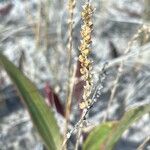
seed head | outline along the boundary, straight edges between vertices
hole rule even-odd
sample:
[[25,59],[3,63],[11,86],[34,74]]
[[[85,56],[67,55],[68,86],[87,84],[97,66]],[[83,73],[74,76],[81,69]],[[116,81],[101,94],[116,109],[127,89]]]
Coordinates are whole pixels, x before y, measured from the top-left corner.
[[[79,48],[80,52],[81,52],[79,56],[79,60],[81,63],[81,67],[80,72],[82,75],[84,81],[86,81],[86,83],[84,87],[83,100],[84,101],[80,104],[80,108],[82,109],[86,108],[89,103],[89,97],[91,93],[92,83],[92,76],[91,71],[92,67],[92,63],[89,59],[88,57],[90,53],[91,49],[90,50],[91,42],[92,42],[91,37],[93,27],[92,18],[91,20],[92,16],[93,10],[92,6],[88,3],[83,6],[83,10],[81,14],[82,20],[83,20],[83,24],[81,28],[81,44]],[[85,105],[83,104],[84,102],[85,104]],[[85,107],[83,107],[84,105]]]

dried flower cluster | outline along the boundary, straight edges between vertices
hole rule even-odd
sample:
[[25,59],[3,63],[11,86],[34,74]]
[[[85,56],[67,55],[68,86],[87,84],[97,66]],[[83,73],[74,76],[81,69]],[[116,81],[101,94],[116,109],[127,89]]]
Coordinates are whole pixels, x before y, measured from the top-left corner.
[[79,60],[81,63],[81,67],[80,71],[82,75],[83,79],[86,83],[84,87],[83,100],[84,101],[80,103],[80,108],[83,109],[87,107],[91,101],[89,98],[89,97],[91,93],[92,83],[92,79],[91,68],[92,70],[91,62],[88,57],[91,50],[90,48],[92,40],[91,42],[91,40],[92,26],[93,28],[92,17],[93,10],[92,6],[88,3],[87,3],[83,6],[83,10],[81,16],[82,16],[83,24],[81,30],[81,38],[82,36],[81,44],[79,48],[79,49],[81,53],[79,56]]

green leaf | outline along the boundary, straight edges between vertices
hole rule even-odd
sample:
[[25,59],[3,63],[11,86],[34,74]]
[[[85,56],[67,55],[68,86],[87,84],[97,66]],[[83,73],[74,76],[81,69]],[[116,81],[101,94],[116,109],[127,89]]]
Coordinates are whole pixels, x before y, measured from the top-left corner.
[[117,124],[117,122],[108,122],[104,123],[94,128],[87,138],[84,144],[83,145],[83,150],[100,150],[100,143],[103,143],[110,133],[115,127]]
[[113,149],[115,145],[118,141],[124,132],[126,130],[134,123],[138,120],[145,114],[149,112],[150,112],[150,104],[145,105],[141,106],[131,109],[125,113],[121,120],[114,124],[114,122],[105,123],[101,125],[100,125],[93,130],[88,137],[85,142],[83,148],[83,150],[113,150]]
[[131,109],[125,113],[123,117],[119,122],[115,130],[112,131],[114,132],[112,132],[110,137],[109,138],[107,142],[106,140],[107,145],[106,143],[106,148],[104,149],[111,150],[112,150],[115,145],[120,138],[121,136],[124,132],[126,130],[134,123],[139,120],[142,116],[149,112],[150,112],[150,104],[145,104],[147,105],[144,105],[137,107],[133,109]]
[[0,63],[6,71],[16,86],[23,100],[27,107],[33,122],[43,140],[48,150],[60,150],[60,149],[62,142],[62,138],[60,134],[59,129],[55,120],[53,112],[49,109],[47,105],[45,104],[44,99],[39,92],[33,83],[19,71],[19,69],[12,63],[1,53],[0,54]]

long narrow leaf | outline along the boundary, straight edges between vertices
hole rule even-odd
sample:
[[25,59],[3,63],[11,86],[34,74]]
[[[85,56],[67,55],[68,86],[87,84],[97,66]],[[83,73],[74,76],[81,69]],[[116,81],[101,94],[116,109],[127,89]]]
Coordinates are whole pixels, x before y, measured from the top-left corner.
[[115,127],[117,124],[117,122],[108,122],[104,123],[94,128],[92,132],[90,133],[83,146],[83,150],[100,150],[100,143],[103,143],[111,132]]
[[146,105],[140,106],[133,109],[131,109],[125,113],[121,120],[116,124],[112,123],[107,123],[100,125],[93,130],[88,137],[85,142],[83,148],[83,150],[113,150],[114,147],[117,142],[120,138],[124,132],[126,130],[134,123],[138,120],[145,114],[149,112],[150,112],[150,104],[148,104]]
[[131,109],[125,113],[123,117],[120,121],[115,130],[114,129],[111,135],[108,139],[108,141],[106,141],[106,148],[104,149],[108,150],[112,150],[115,145],[120,138],[121,136],[124,132],[126,130],[134,123],[138,120],[144,115],[149,112],[150,112],[150,104],[145,105],[141,106],[140,106],[133,109]]
[[2,65],[14,83],[16,85],[17,89],[21,95],[23,100],[27,107],[34,124],[43,140],[48,150],[59,150],[61,146],[62,140],[62,138],[59,132],[59,128],[58,127],[53,113],[48,107],[45,103],[43,98],[34,85],[30,80],[21,73],[17,67],[11,63],[1,52],[0,55],[0,65]]

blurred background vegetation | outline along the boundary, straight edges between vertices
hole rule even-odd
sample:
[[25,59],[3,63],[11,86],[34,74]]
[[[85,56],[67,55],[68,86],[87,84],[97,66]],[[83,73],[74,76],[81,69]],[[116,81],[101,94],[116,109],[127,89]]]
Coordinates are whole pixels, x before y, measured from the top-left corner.
[[[88,120],[89,128],[85,129],[83,136],[83,140],[81,140],[79,149],[81,148],[85,139],[93,127],[105,121],[120,120],[128,109],[136,106],[147,105],[150,103],[150,51],[146,50],[150,48],[150,0],[97,0],[91,2],[95,9],[93,17],[94,29],[92,37],[92,51],[90,56],[93,63],[94,85],[100,85],[99,77],[99,73],[104,63],[108,62],[112,63],[127,56],[125,55],[132,54],[124,60],[123,71],[119,78],[114,95],[112,93],[118,71],[118,67],[121,61],[106,70],[107,74],[102,94],[94,108],[90,111]],[[67,50],[68,38],[68,16],[67,1],[59,0],[0,0],[0,50],[14,65],[34,83],[42,95],[49,109],[53,110],[57,123],[60,128],[60,132],[63,134],[65,126],[65,119],[64,115],[67,96],[68,76],[68,54]],[[6,72],[1,66],[0,69],[0,150],[43,150],[43,144],[36,129],[34,128],[26,108],[22,103],[21,99]],[[146,139],[147,141],[143,149],[150,150],[150,142],[147,140],[150,135],[150,118],[149,114],[145,114],[141,119],[126,130],[115,146],[115,150],[136,150]],[[78,48],[80,44],[80,31],[82,22],[81,15],[82,6],[85,1],[77,1],[74,12],[73,39],[73,47],[71,65],[76,66],[75,77],[80,78],[78,58],[79,52]],[[78,120],[80,115],[80,110],[78,105],[82,98],[83,83],[81,80],[73,86],[72,102],[71,113],[69,119],[69,129],[70,131]],[[76,135],[72,135],[68,143],[68,150],[74,149],[76,139]],[[125,54],[125,50],[134,35],[136,35],[140,27],[142,27],[137,37],[132,44],[129,52]],[[28,91],[32,94],[33,91]]]

